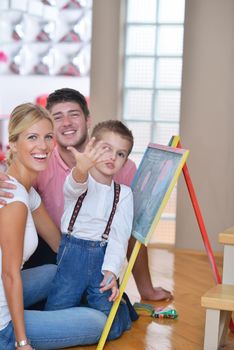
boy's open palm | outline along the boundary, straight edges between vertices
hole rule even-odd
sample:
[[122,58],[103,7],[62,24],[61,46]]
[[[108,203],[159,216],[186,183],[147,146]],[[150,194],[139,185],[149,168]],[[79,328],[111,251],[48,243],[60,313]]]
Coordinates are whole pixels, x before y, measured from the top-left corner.
[[108,149],[105,147],[103,141],[99,141],[95,143],[95,138],[91,138],[91,139],[86,146],[84,152],[80,152],[78,151],[73,147],[67,147],[67,149],[71,151],[74,156],[76,160],[76,169],[83,174],[83,173],[87,173],[95,164],[108,160],[109,156],[107,154]]

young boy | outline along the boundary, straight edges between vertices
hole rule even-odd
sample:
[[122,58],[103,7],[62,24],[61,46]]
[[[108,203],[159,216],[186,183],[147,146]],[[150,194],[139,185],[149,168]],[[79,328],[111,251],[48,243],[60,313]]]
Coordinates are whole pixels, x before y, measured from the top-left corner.
[[[133,197],[130,187],[114,184],[113,177],[124,165],[133,146],[133,137],[131,131],[120,121],[110,120],[96,125],[91,135],[91,139],[85,148],[84,152],[80,153],[73,147],[68,148],[73,154],[76,160],[76,165],[66,179],[64,186],[65,206],[61,222],[61,229],[63,236],[58,255],[58,271],[46,304],[46,310],[53,310],[67,308],[79,305],[82,297],[86,296],[88,305],[103,312],[108,315],[113,302],[118,296],[119,292],[117,283],[126,255],[128,243],[132,228],[133,214]],[[121,303],[108,338],[113,339],[120,336],[126,329],[130,328],[131,323],[126,304]]]

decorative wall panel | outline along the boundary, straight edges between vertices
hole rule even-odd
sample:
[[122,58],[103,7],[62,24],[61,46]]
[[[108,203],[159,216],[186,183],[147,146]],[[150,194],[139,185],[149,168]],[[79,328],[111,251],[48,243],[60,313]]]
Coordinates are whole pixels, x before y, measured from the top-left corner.
[[89,74],[90,66],[90,50],[92,19],[92,0],[72,0],[68,1],[62,0],[0,0],[0,74],[37,75],[56,75],[85,76]]

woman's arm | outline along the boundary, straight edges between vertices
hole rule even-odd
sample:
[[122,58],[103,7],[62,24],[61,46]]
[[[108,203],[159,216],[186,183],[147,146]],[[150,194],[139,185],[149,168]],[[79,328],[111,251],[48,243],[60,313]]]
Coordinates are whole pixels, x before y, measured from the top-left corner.
[[33,218],[38,234],[44,239],[54,252],[57,252],[59,247],[61,236],[60,232],[59,230],[50,217],[43,203],[41,203],[39,207],[35,210],[32,213]]
[[[14,327],[15,337],[17,341],[25,340],[27,339],[25,330],[24,317],[23,292],[21,276],[21,269],[23,254],[24,237],[27,217],[27,208],[25,204],[21,202],[13,202],[0,209],[0,244],[2,252],[2,280],[11,316]],[[32,349],[28,344],[24,349]]]

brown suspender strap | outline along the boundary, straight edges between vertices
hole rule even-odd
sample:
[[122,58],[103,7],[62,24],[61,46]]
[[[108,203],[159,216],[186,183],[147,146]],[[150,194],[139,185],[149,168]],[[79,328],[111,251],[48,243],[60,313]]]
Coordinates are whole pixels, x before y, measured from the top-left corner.
[[76,203],[70,220],[68,228],[68,233],[71,233],[73,231],[73,227],[76,220],[78,214],[80,210],[84,199],[87,193],[87,189],[86,192],[83,193],[78,199]]
[[119,202],[120,190],[120,185],[114,182],[114,197],[112,209],[111,213],[104,232],[102,235],[102,239],[105,240],[109,239],[108,238],[111,226],[116,210],[118,202]]
[[[102,239],[107,241],[110,230],[113,219],[116,211],[117,205],[119,201],[120,191],[121,188],[119,184],[116,184],[114,181],[114,198],[113,203],[112,210],[105,229],[104,233],[102,235]],[[75,205],[69,224],[68,229],[68,233],[70,233],[73,231],[73,227],[77,217],[82,205],[84,199],[87,193],[87,191],[86,191],[79,197]]]

